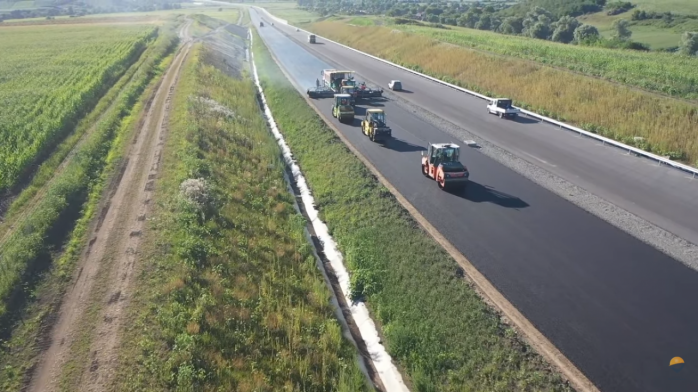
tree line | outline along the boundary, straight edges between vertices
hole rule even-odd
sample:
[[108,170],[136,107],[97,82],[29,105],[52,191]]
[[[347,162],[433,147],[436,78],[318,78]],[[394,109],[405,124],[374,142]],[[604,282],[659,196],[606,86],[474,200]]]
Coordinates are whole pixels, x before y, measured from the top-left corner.
[[[636,6],[629,2],[598,0],[528,0],[512,5],[502,1],[486,1],[467,3],[461,1],[455,2],[430,1],[426,3],[391,0],[363,0],[359,2],[316,0],[297,0],[300,7],[326,15],[335,13],[342,14],[376,14],[394,17],[397,24],[419,24],[437,27],[457,26],[475,29],[492,31],[503,34],[522,36],[564,43],[648,51],[649,46],[632,40],[632,33],[629,20],[621,19],[614,21],[611,38],[603,38],[596,27],[581,23],[576,17],[584,14],[603,11],[610,15],[615,15],[629,11]],[[680,44],[680,52],[687,54],[694,55],[698,46],[698,35],[694,33],[685,33]],[[632,21],[655,16],[644,11],[635,10],[632,15]]]

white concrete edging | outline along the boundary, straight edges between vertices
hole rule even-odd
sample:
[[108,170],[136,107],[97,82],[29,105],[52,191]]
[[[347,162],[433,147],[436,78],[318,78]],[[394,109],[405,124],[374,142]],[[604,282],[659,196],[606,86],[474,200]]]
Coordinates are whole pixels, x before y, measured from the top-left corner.
[[[675,168],[681,170],[691,173],[694,178],[698,175],[698,169],[662,157],[625,144],[570,125],[538,114],[524,109],[518,108],[520,111],[528,116],[537,118],[545,122],[556,125],[560,127],[603,142],[604,144],[608,144],[651,159]],[[399,65],[342,44],[316,34],[317,37],[320,37],[327,41],[384,63],[438,83],[485,100],[491,100],[492,98],[463,88]],[[273,15],[264,8],[252,7],[259,10],[263,10],[269,17],[281,23],[291,26],[288,22]],[[301,30],[307,33],[312,33],[302,29]]]
[[[343,257],[324,222],[319,218],[319,214],[315,207],[315,202],[308,185],[273,117],[262,88],[254,59],[254,53],[250,49],[251,66],[255,83],[261,99],[265,114],[275,137],[282,151],[285,162],[291,170],[303,204],[315,232],[322,245],[323,251],[334,271],[353,318],[366,345],[370,357],[383,384],[388,392],[410,392],[406,386],[399,371],[392,362],[392,359],[382,344],[376,327],[365,304],[361,302],[354,302],[350,297],[350,281],[349,274],[343,263]],[[254,36],[249,33],[251,44]]]

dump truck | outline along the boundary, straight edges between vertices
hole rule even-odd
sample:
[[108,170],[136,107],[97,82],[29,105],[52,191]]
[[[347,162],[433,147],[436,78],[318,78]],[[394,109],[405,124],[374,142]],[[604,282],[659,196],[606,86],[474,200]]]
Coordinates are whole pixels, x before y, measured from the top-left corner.
[[443,190],[447,190],[453,188],[465,188],[469,180],[469,172],[466,166],[459,161],[460,146],[452,143],[441,143],[439,144],[430,144],[426,153],[422,150],[421,167],[423,175],[436,181],[439,187]]

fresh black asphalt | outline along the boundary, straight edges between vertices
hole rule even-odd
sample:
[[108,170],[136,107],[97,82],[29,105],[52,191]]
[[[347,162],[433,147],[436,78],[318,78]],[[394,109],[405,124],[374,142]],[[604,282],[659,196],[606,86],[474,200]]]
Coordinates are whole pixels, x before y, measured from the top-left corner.
[[[698,391],[698,273],[471,148],[462,147],[461,161],[471,169],[472,184],[463,194],[453,194],[441,191],[434,182],[420,174],[420,152],[431,142],[461,142],[392,102],[387,100],[374,104],[385,109],[395,139],[384,147],[371,142],[361,134],[358,118],[352,126],[333,122],[359,151],[452,243],[550,340],[602,391]],[[257,29],[267,44],[302,89],[313,84],[323,68],[353,67],[316,53],[326,48],[306,49],[269,25]],[[679,355],[688,363],[679,374],[669,369],[669,359]],[[316,100],[316,106],[330,117],[330,100]],[[343,56],[359,61],[366,58],[347,50]],[[253,24],[258,27],[259,16],[252,10]],[[360,104],[357,111],[359,117],[367,106]],[[492,115],[494,125],[503,123]],[[295,31],[285,28],[288,35]]]

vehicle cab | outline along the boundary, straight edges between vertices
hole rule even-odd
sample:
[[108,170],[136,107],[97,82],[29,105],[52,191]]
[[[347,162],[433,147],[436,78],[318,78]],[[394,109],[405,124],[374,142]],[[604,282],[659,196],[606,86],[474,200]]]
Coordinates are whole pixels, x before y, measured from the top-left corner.
[[356,100],[358,92],[356,87],[352,85],[346,85],[341,87],[341,93],[350,95],[350,102],[352,106],[356,106]]
[[366,110],[366,115],[362,122],[362,132],[374,142],[386,141],[392,137],[392,130],[387,124],[386,116],[383,109],[372,108]]
[[469,171],[459,160],[460,147],[452,143],[442,143],[440,144],[430,144],[427,150],[426,155],[422,150],[422,171],[423,175],[436,180],[440,188],[445,189],[453,187],[465,187],[469,180]]
[[351,104],[351,96],[348,94],[334,94],[334,101],[332,111],[333,117],[337,118],[341,122],[349,122],[353,121],[355,113],[354,108]]
[[400,80],[391,80],[388,85],[389,88],[394,91],[398,91],[402,90],[402,85]]

